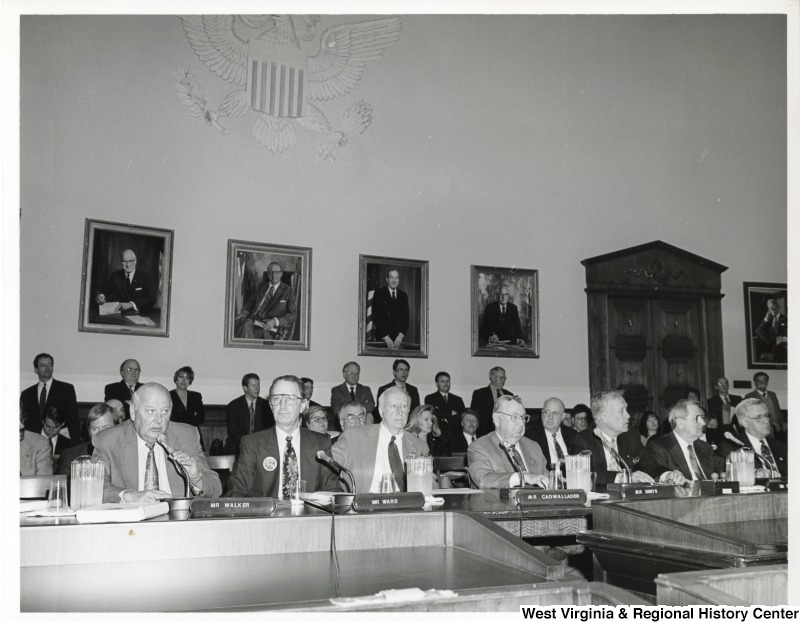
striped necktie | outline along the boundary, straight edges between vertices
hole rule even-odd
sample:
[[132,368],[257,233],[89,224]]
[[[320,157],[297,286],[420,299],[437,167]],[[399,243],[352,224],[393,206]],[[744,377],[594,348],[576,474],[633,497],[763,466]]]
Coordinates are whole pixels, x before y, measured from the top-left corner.
[[689,462],[690,468],[693,474],[693,479],[700,480],[705,479],[704,474],[700,465],[693,447],[690,443],[687,447],[689,458]]

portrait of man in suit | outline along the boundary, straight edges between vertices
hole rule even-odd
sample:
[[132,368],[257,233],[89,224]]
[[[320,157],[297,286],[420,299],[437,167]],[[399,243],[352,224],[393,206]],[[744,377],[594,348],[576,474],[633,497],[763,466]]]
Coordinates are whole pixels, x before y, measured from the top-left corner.
[[297,306],[295,293],[291,287],[282,281],[283,269],[278,262],[271,262],[265,272],[266,282],[262,282],[244,306],[236,318],[235,323],[235,336],[247,339],[282,340],[289,338],[292,333],[292,329],[297,313]]
[[409,306],[407,293],[399,288],[400,280],[400,272],[398,268],[390,268],[385,276],[386,286],[378,289],[373,297],[372,312],[376,340],[383,340],[389,349],[398,349],[402,347],[403,339],[408,331],[409,321]]
[[98,305],[116,303],[118,312],[123,313],[145,313],[151,310],[156,302],[157,290],[157,284],[152,274],[142,269],[137,268],[138,261],[135,252],[130,249],[124,249],[121,254],[121,269],[115,271],[109,276],[106,285],[99,289],[95,299]]
[[525,340],[522,331],[518,309],[516,305],[510,301],[509,286],[503,285],[499,288],[498,300],[488,304],[484,312],[481,328],[481,343],[500,344],[525,345]]

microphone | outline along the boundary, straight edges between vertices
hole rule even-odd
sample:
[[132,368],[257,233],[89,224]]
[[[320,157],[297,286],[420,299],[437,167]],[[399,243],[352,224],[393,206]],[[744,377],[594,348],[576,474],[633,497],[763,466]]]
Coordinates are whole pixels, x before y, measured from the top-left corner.
[[175,457],[175,450],[166,442],[166,437],[163,433],[157,436],[157,442],[165,451],[170,459],[176,467],[176,468],[185,480],[185,497],[190,498],[190,481],[189,476],[185,468]]
[[500,448],[504,451],[512,464],[515,468],[519,476],[520,482],[519,487],[525,487],[524,473],[524,469],[523,467],[516,458],[514,453],[511,452],[510,446],[507,440],[503,440],[500,444]]
[[724,434],[724,438],[733,442],[743,447],[745,446],[745,443],[744,443],[734,436],[731,432],[727,431]]
[[352,486],[352,494],[356,495],[356,489],[355,480],[353,474],[345,467],[336,462],[332,457],[327,455],[323,450],[319,450],[316,454],[317,460],[325,463],[335,470],[339,474],[343,472],[349,475]]

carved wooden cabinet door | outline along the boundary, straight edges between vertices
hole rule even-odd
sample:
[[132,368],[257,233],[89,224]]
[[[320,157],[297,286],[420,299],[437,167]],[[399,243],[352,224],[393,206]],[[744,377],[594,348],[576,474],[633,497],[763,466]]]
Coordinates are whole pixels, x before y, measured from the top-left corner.
[[665,409],[676,401],[685,397],[688,388],[693,388],[702,394],[701,351],[701,330],[699,308],[699,302],[688,299],[654,299],[653,303],[655,338],[657,349],[656,367],[658,372],[658,382],[656,386],[660,389],[658,397],[660,409]]

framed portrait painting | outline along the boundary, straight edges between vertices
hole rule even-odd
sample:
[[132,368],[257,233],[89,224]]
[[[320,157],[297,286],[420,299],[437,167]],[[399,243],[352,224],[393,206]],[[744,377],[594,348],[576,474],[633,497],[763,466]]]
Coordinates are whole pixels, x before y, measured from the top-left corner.
[[169,337],[169,326],[173,239],[175,233],[171,230],[86,219],[84,240],[79,325],[79,331]]
[[788,299],[787,284],[743,282],[744,294],[747,354],[748,369],[768,369],[787,370],[788,343],[787,339],[788,323],[787,307]]
[[472,321],[472,356],[539,358],[539,325],[538,270],[481,266],[472,265],[471,270]]
[[358,354],[363,355],[424,358],[428,356],[428,261],[359,255],[359,311]]
[[310,346],[311,249],[307,248],[233,240],[228,240],[224,347],[262,348],[282,350],[308,350]]

